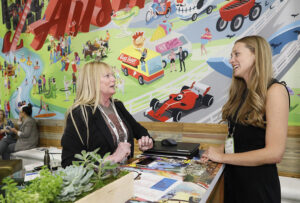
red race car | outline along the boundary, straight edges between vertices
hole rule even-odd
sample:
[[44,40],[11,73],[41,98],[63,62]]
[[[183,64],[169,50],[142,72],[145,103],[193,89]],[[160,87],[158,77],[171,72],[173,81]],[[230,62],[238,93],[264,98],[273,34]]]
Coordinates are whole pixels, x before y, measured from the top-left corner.
[[169,99],[160,104],[158,99],[154,98],[151,100],[150,105],[151,108],[145,112],[145,116],[149,117],[151,119],[164,122],[174,120],[172,121],[178,122],[184,114],[190,113],[190,112],[194,111],[200,107],[208,107],[212,105],[214,100],[213,96],[207,93],[210,91],[211,87],[207,85],[203,84],[199,82],[193,82],[191,87],[183,86],[179,94],[170,94]]

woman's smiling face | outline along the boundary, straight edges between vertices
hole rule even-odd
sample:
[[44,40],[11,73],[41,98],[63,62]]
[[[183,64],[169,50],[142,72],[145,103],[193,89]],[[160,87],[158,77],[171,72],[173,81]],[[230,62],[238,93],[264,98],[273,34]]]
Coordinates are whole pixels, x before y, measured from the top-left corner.
[[234,46],[232,50],[230,62],[233,68],[233,76],[236,77],[243,78],[246,82],[249,81],[250,74],[252,69],[254,68],[255,62],[255,56],[253,52],[247,47],[245,43],[239,42],[237,42]]

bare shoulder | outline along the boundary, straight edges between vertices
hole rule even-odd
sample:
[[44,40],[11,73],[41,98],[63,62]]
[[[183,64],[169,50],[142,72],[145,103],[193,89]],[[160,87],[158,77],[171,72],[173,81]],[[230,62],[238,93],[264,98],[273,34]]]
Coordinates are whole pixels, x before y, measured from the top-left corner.
[[287,89],[283,84],[277,83],[275,83],[268,89],[267,94],[267,105],[271,103],[271,104],[278,103],[289,103],[289,97]]
[[279,83],[275,83],[268,89],[267,96],[283,96],[287,97],[288,95],[287,89],[286,89],[285,85]]

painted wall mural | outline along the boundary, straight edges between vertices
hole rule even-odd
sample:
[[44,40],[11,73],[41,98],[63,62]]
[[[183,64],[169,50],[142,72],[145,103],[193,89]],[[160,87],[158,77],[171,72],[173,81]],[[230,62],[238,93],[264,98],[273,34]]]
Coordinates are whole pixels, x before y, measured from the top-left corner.
[[33,114],[38,119],[63,119],[67,109],[74,101],[76,94],[76,84],[79,70],[84,64],[94,60],[103,61],[114,67],[117,84],[117,92],[115,97],[121,100],[138,121],[209,123],[217,123],[220,119],[220,111],[227,98],[227,94],[232,75],[232,68],[229,61],[232,46],[236,39],[249,35],[260,35],[269,40],[273,53],[274,77],[287,82],[291,97],[289,125],[300,125],[300,39],[300,7],[296,0],[126,0],[1,0],[0,44],[0,104],[10,118],[18,118],[19,106],[30,102],[34,105]]

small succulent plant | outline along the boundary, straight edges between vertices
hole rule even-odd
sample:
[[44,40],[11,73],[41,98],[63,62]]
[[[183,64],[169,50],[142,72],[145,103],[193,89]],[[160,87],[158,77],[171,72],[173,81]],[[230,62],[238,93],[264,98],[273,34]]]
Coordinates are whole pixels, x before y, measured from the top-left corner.
[[74,161],[73,164],[76,165],[82,165],[86,167],[87,169],[91,169],[95,171],[94,177],[99,180],[103,180],[111,176],[117,176],[119,173],[118,164],[110,162],[111,161],[105,161],[105,160],[110,154],[111,153],[106,153],[103,158],[98,154],[99,148],[98,148],[91,152],[87,152],[84,150],[80,153],[82,154],[77,154],[76,153],[75,158],[79,159],[79,161]]
[[64,169],[57,171],[62,174],[63,181],[61,193],[58,197],[60,201],[72,201],[76,200],[76,197],[80,195],[84,192],[87,192],[93,189],[93,184],[89,182],[91,178],[95,171],[84,168],[82,165],[78,166],[70,165],[72,166],[69,166]]
[[90,191],[94,189],[94,183],[98,184],[103,181],[103,180],[112,176],[116,176],[119,174],[118,165],[104,160],[109,156],[108,152],[103,158],[98,154],[99,148],[91,152],[87,152],[84,150],[79,154],[74,155],[80,161],[74,161],[72,165],[58,171],[58,172],[64,174],[62,175],[63,181],[62,190],[58,198],[61,201],[74,201],[80,195],[85,192]]

